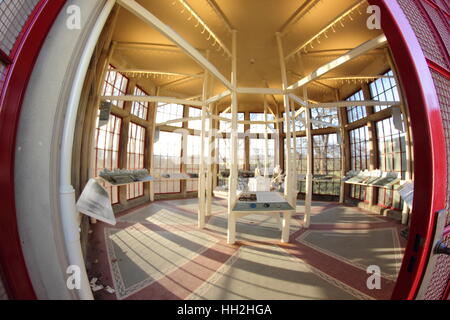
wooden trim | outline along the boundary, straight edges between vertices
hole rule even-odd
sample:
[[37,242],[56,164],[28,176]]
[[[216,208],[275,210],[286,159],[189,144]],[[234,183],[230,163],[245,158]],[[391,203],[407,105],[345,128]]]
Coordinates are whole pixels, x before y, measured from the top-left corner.
[[[128,155],[129,131],[131,119],[132,101],[125,101],[123,105],[123,110],[125,114],[122,118],[122,123],[119,142],[119,149],[123,152],[119,152],[119,162],[121,168],[128,168]],[[118,186],[119,202],[121,207],[126,208],[128,203],[127,194],[127,185]],[[136,85],[136,79],[129,79],[126,91],[126,94],[132,94]]]
[[392,116],[392,109],[388,108],[375,113],[369,115],[365,118],[356,121],[348,124],[345,126],[345,130],[348,131],[367,125],[370,122],[376,122],[382,120],[383,120]]
[[[328,128],[322,128],[311,130],[312,136],[318,135],[322,135],[336,133],[340,130],[338,128],[330,127]],[[297,137],[305,137],[306,135],[306,130],[301,130],[303,131],[295,131],[296,138]],[[280,135],[284,138],[285,138],[285,134],[283,133]]]
[[[373,115],[374,113],[374,106],[365,106],[368,121],[367,124],[368,129],[369,149],[370,158],[369,159],[369,170],[374,170],[379,167],[378,164],[379,151],[378,146],[377,131]],[[368,186],[366,190],[366,199],[370,207],[375,206],[378,202],[378,189],[372,186]],[[369,86],[365,82],[361,87],[363,94],[365,100],[371,99],[371,95]]]

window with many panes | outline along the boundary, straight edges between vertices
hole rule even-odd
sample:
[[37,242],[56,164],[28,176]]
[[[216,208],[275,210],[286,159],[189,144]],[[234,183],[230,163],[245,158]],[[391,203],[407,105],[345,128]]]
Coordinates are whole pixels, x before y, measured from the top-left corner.
[[[378,160],[380,170],[386,172],[397,172],[401,178],[405,180],[406,166],[406,148],[405,133],[398,130],[394,127],[393,118],[392,117],[376,122],[379,155]],[[392,188],[379,188],[378,193],[378,204],[384,207],[402,210],[402,201],[400,198],[399,193]]]
[[[222,133],[223,132],[231,132],[231,121],[222,121],[222,119],[219,123],[219,127]],[[232,118],[232,114],[230,113],[220,113],[219,116],[225,118],[230,119]],[[245,116],[244,113],[237,113],[237,117],[238,121],[244,121]],[[238,132],[244,132],[244,124],[239,124],[238,122]]]
[[[148,114],[149,102],[142,102],[134,101],[132,105],[131,114],[132,114],[144,120],[147,120]],[[134,95],[139,96],[147,96],[146,92],[137,86],[136,86],[134,91]]]
[[[351,160],[351,170],[358,171],[369,169],[370,165],[369,137],[368,126],[364,126],[349,131],[350,146]],[[355,199],[366,200],[366,187],[357,185],[351,185],[351,197]]]
[[[400,100],[399,96],[398,89],[394,76],[393,72],[394,71],[390,70],[382,76],[388,77],[390,78],[381,78],[374,81],[370,84],[370,91],[372,100],[381,101],[398,101]],[[389,108],[389,106],[374,106],[374,111],[377,112]]]
[[[171,120],[179,119],[183,118],[183,109],[184,109],[183,105],[175,104],[171,104],[159,103],[157,108],[156,119],[156,123],[162,123]],[[170,126],[181,127],[182,127],[182,122],[179,122],[175,123],[171,123]]]
[[307,172],[307,138],[305,137],[297,137],[296,140],[296,155],[297,169],[297,173],[302,174],[306,174]]
[[[95,133],[96,142],[95,150],[96,154],[95,163],[95,175],[98,176],[100,172],[104,169],[112,170],[113,169],[119,168],[119,148],[120,132],[122,123],[122,119],[116,116],[111,114],[107,124],[100,127],[99,126],[97,117],[96,134]],[[102,184],[108,192],[112,204],[119,203],[118,188],[105,183]]]
[[[200,167],[201,142],[201,137],[197,136],[187,135],[187,150],[185,150],[185,163],[186,173],[190,174],[193,173],[199,173]],[[197,191],[198,187],[198,179],[188,179],[186,185],[187,191],[189,192],[193,191]],[[205,157],[208,157],[209,151],[209,146],[208,139],[205,139],[204,151]],[[205,171],[207,168],[205,166]]]
[[[351,123],[364,118],[367,117],[367,114],[365,106],[353,106],[351,107],[347,107],[347,113],[348,123]],[[350,101],[364,101],[364,95],[362,90],[360,90],[345,100]]]
[[[250,157],[249,161],[250,165],[250,170],[254,170],[259,167],[261,174],[264,174],[265,162],[265,139],[250,139]],[[274,160],[275,152],[274,154],[275,144],[275,139],[267,139],[268,145],[267,151],[268,157],[268,169],[270,174],[272,173],[274,165]]]
[[[190,107],[189,108],[188,116],[191,118],[194,117],[198,118],[202,117],[202,109],[198,108]],[[197,130],[201,130],[202,128],[202,121],[200,120],[190,120],[192,121],[188,121],[188,126],[189,128]],[[205,125],[206,131],[209,131],[209,121],[208,116],[206,116],[205,121]]]
[[[295,144],[296,151],[295,156],[297,173],[304,175],[307,173],[307,137],[296,137]],[[299,180],[298,183],[298,188],[299,192],[304,193],[306,192],[306,186],[305,181]],[[287,156],[286,137],[284,141],[285,160],[287,160]],[[294,142],[291,138],[291,144]]]
[[[115,96],[126,95],[128,84],[128,78],[116,71],[114,67],[110,65],[107,71],[103,89],[103,96]],[[124,105],[124,101],[112,101],[113,104],[122,109]]]
[[[166,132],[161,131],[158,140],[154,145],[153,166],[155,174],[159,174],[161,175],[173,173],[180,173],[181,165],[181,146],[182,136],[180,133]],[[163,181],[154,182],[154,193],[180,193],[180,180],[161,180]]]
[[[311,111],[311,119],[316,120],[335,125],[339,125],[338,112],[336,108],[312,108]],[[324,124],[313,123],[312,125],[312,129],[317,129],[329,127],[328,125]]]
[[[130,122],[129,129],[128,141],[127,152],[127,161],[128,169],[141,169],[145,168],[144,160],[145,158],[145,143],[146,131],[145,127],[139,125],[132,122]],[[141,181],[140,183],[127,184],[127,199],[132,199],[137,198],[144,195],[144,185]]]
[[[300,131],[305,130],[305,116],[304,112],[301,112],[295,119],[295,131]],[[287,124],[286,120],[285,113],[283,113],[283,118],[284,120],[283,125],[283,129],[286,134],[287,131]],[[293,119],[292,118],[295,114],[291,112],[290,115],[292,116],[289,118]],[[290,128],[292,132],[292,124],[290,127]]]
[[[266,124],[250,124],[250,133],[265,133]],[[250,113],[250,121],[265,121],[265,117],[264,113]],[[275,132],[275,123],[271,123],[267,125],[267,132],[270,134]],[[267,114],[267,121],[273,121],[275,117],[271,114]]]
[[341,166],[341,160],[340,143],[339,145],[337,134],[327,134],[323,135],[313,135],[313,174],[317,176],[317,180],[330,180],[332,181],[316,181],[313,185],[313,194],[330,195],[339,195],[340,189],[340,181],[333,181],[333,179],[340,176]]
[[[218,144],[218,163],[220,169],[231,169],[231,138],[217,138]],[[238,169],[243,169],[245,162],[245,146],[244,139],[238,139],[238,153],[237,151],[238,159]]]
[[[201,137],[197,136],[187,135],[187,146],[186,155],[185,159],[186,173],[199,173],[200,156],[201,146]],[[198,190],[198,179],[189,179],[186,183],[186,191],[190,192]]]
[[[231,169],[231,138],[220,138],[216,140],[218,145],[217,152],[219,170],[220,172]],[[238,159],[238,170],[243,170],[245,163],[245,146],[244,139],[238,139],[238,149],[237,153]],[[219,178],[218,182],[218,186],[224,186],[228,184],[228,178]]]

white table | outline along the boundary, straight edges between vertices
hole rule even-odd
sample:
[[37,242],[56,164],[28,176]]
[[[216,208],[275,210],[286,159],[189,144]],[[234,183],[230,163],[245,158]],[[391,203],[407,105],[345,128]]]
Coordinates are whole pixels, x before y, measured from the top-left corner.
[[[288,243],[290,234],[290,222],[292,214],[295,214],[296,209],[291,207],[284,197],[279,192],[254,192],[257,196],[257,200],[253,202],[241,201],[237,201],[233,208],[228,215],[227,242],[233,245],[236,241],[236,227],[237,219],[241,218],[241,217],[253,214],[260,214],[264,215],[275,216],[279,222],[282,233],[281,238],[281,242]],[[237,204],[240,204],[241,209],[243,204],[253,205],[255,208],[250,208],[243,210],[239,210]],[[262,210],[260,207],[269,204],[267,210]],[[282,217],[280,220],[280,213],[282,213]]]

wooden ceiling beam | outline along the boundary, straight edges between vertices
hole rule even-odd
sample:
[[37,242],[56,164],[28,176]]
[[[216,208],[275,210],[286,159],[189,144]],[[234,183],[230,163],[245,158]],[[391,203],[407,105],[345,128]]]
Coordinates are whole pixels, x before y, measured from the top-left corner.
[[301,79],[297,82],[287,88],[291,92],[296,89],[302,87],[308,83],[317,79],[318,79],[325,74],[350,61],[356,58],[369,51],[379,47],[386,44],[387,40],[386,36],[383,34],[379,36],[364,43],[334,60],[320,67],[305,77]]
[[145,74],[160,75],[165,76],[180,77],[197,78],[201,78],[203,77],[203,73],[194,74],[190,74],[177,72],[166,72],[153,70],[139,69],[124,69],[118,68],[120,69],[112,69],[107,71],[121,73],[126,75],[129,74]]
[[355,4],[353,5],[340,14],[330,23],[325,27],[322,29],[312,37],[298,46],[285,57],[285,59],[288,59],[292,57],[297,53],[301,51],[311,44],[322,35],[327,33],[330,29],[334,30],[334,26],[347,16],[364,4],[366,3],[366,0],[362,0]]
[[282,89],[270,88],[256,88],[244,87],[240,87],[236,89],[238,94],[253,94],[272,95],[281,95],[283,94],[283,90]]
[[[335,56],[339,56],[348,51],[352,50],[352,48],[340,48],[338,49],[331,49],[321,50],[309,51],[305,53],[303,51],[302,55],[305,56],[331,56],[329,55]],[[380,48],[381,49],[375,49],[369,53],[363,54],[366,55],[380,55],[384,57],[385,53],[384,49]]]
[[[185,76],[185,77],[172,81],[160,85],[160,88],[165,88],[176,85],[179,85],[186,82],[193,80],[198,80],[203,78],[199,77],[196,77],[194,78],[190,76]],[[202,76],[203,74],[204,73],[200,73],[196,75],[198,75]]]
[[[316,83],[315,84],[326,89],[334,92],[337,89],[322,83],[317,80],[316,80],[312,82]],[[294,76],[300,79],[304,77],[301,75],[291,70],[287,71]],[[323,79],[324,78],[320,79],[323,80]]]
[[186,105],[199,106],[203,106],[203,102],[200,101],[181,99],[171,97],[155,96],[147,96],[125,95],[121,95],[119,96],[100,96],[101,100],[120,101],[144,102],[155,102],[179,104]]
[[308,12],[317,4],[322,0],[306,0],[288,19],[281,27],[278,32],[282,35],[286,34],[290,27],[300,20],[304,15]]
[[374,76],[354,76],[334,77],[322,77],[321,79],[322,81],[327,80],[332,80],[336,81],[343,80],[366,80],[385,79],[394,79],[396,78],[392,76],[376,75]]
[[339,108],[343,107],[364,106],[389,106],[396,107],[400,105],[402,103],[399,101],[381,101],[369,100],[366,100],[362,101],[343,101],[333,102],[310,104],[309,103],[308,108]]
[[[318,80],[314,80],[313,83],[321,87],[327,89],[325,90],[332,91],[334,93],[336,89],[336,88],[333,87],[325,84],[323,83]],[[323,80],[322,78],[321,80]]]
[[210,28],[206,23],[189,4],[184,0],[178,0],[179,3],[190,13],[191,17],[194,17],[197,21],[209,35],[208,40],[211,36],[214,40],[214,43],[217,43],[224,52],[230,57],[233,55],[223,42]]
[[[137,50],[164,51],[184,53],[184,52],[179,46],[171,44],[152,43],[138,42],[127,42],[124,41],[120,42],[116,42],[115,50],[128,50],[133,49]],[[205,50],[197,48],[194,48],[198,51],[201,52],[205,52]]]
[[123,7],[154,28],[159,31],[177,45],[190,56],[200,65],[226,86],[230,90],[234,89],[231,83],[210,61],[182,37],[166,24],[164,23],[142,6],[133,0],[118,0],[118,3]]
[[231,32],[235,29],[229,20],[219,6],[215,0],[207,0],[208,3],[213,10],[216,14],[222,21],[226,27],[229,32]]

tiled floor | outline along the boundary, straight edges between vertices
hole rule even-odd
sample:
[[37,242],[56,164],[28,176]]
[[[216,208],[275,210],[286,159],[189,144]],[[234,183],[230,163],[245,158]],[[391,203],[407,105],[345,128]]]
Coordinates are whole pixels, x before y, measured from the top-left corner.
[[[398,235],[402,226],[395,221],[354,208],[327,202],[314,202],[311,219],[312,223],[309,229],[302,229],[303,201],[298,201],[297,214],[292,218],[290,243],[284,244],[279,242],[281,232],[275,218],[262,215],[249,215],[239,220],[237,226],[237,244],[231,245],[226,244],[227,210],[225,200],[215,199],[212,207],[213,215],[209,217],[205,229],[201,230],[197,228],[198,199],[159,201],[119,216],[115,227],[100,222],[92,226],[88,252],[88,270],[90,277],[99,278],[98,284],[115,288],[115,294],[102,289],[93,294],[99,299],[388,299],[392,292],[401,262],[405,240]],[[367,288],[367,266],[376,265],[381,269],[381,290]]]

